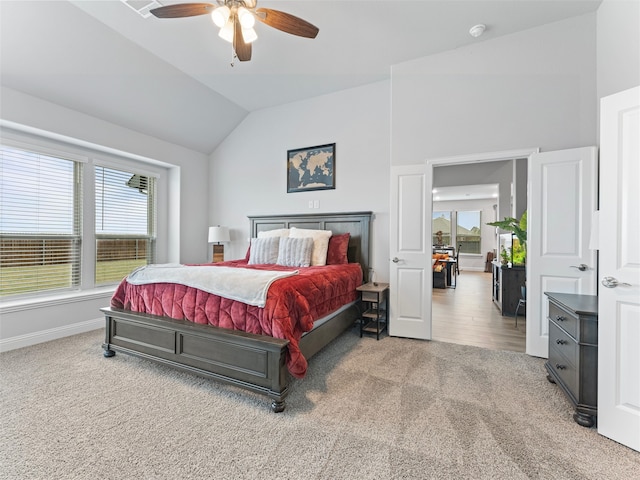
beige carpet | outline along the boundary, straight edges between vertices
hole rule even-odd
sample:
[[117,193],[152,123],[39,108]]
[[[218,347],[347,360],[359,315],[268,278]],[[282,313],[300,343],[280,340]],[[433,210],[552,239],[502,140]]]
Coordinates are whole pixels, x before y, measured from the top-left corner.
[[638,479],[640,454],[573,423],[571,406],[557,387],[547,382],[542,361],[522,354],[448,344],[385,337],[379,341],[347,332],[311,360],[307,378],[294,384],[284,413],[272,414],[267,398],[121,354],[107,360],[101,354],[102,331],[96,331],[0,355],[0,479],[273,479],[480,479],[484,478],[599,479]]

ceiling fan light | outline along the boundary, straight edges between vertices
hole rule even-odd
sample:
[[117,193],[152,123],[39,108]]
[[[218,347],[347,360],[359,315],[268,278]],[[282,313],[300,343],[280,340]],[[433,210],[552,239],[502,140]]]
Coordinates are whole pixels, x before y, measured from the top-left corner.
[[253,14],[249,10],[244,7],[239,7],[237,11],[239,21],[243,28],[252,28],[255,24],[255,18]]
[[224,27],[228,20],[230,15],[230,9],[225,5],[217,8],[211,13],[211,17],[214,24],[220,28]]
[[253,28],[244,28],[243,26],[242,30],[242,34],[244,42],[247,44],[251,43],[257,39],[257,34]]
[[223,27],[220,29],[219,36],[226,41],[230,43],[233,43],[234,31],[234,24],[231,18],[229,18]]

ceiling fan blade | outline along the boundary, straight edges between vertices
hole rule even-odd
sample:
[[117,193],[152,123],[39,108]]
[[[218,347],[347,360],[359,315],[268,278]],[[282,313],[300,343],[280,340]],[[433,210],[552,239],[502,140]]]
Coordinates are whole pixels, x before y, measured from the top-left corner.
[[237,15],[234,15],[234,28],[233,47],[235,52],[237,56],[240,61],[247,61],[251,60],[252,50],[251,43],[245,43],[242,33],[242,29]]
[[150,13],[159,18],[175,18],[195,16],[207,14],[211,13],[216,7],[216,5],[209,3],[186,3],[184,4],[178,4],[160,7],[150,10]]
[[260,8],[255,11],[259,14],[255,16],[262,22],[272,27],[287,33],[308,38],[315,38],[319,32],[318,28],[308,22],[293,15],[281,11],[265,8]]

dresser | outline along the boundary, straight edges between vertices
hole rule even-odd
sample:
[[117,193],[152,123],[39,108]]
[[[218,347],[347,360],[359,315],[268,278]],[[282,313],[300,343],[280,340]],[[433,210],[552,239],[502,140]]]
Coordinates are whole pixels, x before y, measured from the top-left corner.
[[580,425],[591,428],[595,423],[597,415],[598,311],[597,296],[587,295],[545,292],[548,300],[549,322],[549,358],[545,365],[548,374],[547,379],[561,388],[575,407],[574,420]]

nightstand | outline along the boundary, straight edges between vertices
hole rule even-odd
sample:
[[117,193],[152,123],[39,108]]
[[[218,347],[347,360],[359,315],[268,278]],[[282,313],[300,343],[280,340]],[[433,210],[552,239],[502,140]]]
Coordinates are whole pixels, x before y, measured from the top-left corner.
[[366,308],[361,316],[360,323],[360,336],[362,337],[365,332],[370,333],[375,333],[378,341],[381,333],[388,328],[388,306],[389,284],[377,282],[375,283],[367,283],[356,288],[361,294],[361,300]]

